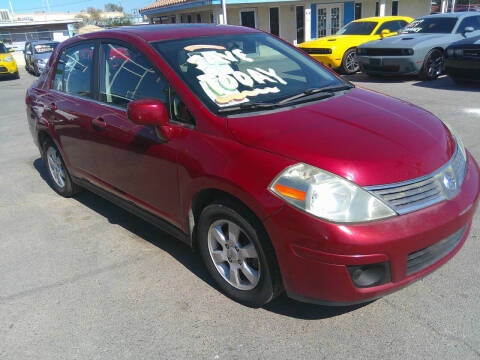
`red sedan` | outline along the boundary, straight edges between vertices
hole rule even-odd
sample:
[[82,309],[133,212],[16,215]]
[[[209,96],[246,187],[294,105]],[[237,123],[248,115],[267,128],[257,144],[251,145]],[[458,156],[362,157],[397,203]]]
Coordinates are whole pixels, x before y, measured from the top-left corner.
[[362,302],[390,293],[435,270],[457,253],[466,240],[478,202],[480,182],[478,166],[452,128],[430,113],[410,104],[353,86],[286,42],[251,28],[194,24],[136,26],[92,33],[70,39],[57,46],[40,78],[27,90],[26,105],[30,130],[44,160],[53,188],[62,196],[70,197],[85,187],[153,223],[198,250],[211,276],[226,295],[249,306],[262,306],[284,291],[291,297],[305,301],[338,305]]

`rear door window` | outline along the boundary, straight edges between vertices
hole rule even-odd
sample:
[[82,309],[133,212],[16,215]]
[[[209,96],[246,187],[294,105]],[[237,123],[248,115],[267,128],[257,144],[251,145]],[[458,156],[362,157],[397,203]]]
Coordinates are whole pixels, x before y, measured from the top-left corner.
[[93,98],[92,83],[92,71],[94,64],[93,60],[95,45],[92,43],[84,43],[68,48],[65,53],[65,59],[63,79],[62,88],[64,92],[74,95]]

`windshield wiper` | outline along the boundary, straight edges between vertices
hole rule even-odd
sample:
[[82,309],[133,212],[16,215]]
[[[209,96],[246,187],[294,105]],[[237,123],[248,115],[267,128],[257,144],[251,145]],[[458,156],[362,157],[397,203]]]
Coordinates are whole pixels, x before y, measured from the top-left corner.
[[346,84],[339,86],[332,86],[320,88],[310,88],[300,93],[284,99],[275,103],[277,105],[283,105],[290,102],[298,99],[304,97],[319,93],[323,94],[325,97],[329,97],[333,96],[335,92],[350,89],[354,87],[353,85]]
[[245,102],[247,103],[242,103],[236,106],[232,106],[218,109],[219,114],[220,113],[231,112],[244,110],[265,109],[273,108],[278,107],[278,103],[250,102]]

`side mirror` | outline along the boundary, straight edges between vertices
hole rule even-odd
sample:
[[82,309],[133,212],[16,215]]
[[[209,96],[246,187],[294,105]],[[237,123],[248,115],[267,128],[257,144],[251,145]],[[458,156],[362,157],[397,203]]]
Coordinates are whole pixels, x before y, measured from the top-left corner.
[[15,49],[13,48],[9,48],[9,50],[7,51],[11,52],[15,52]]
[[464,30],[463,34],[464,36],[468,33],[475,31],[474,27],[469,26],[471,27],[466,27]]
[[127,118],[134,123],[141,125],[152,125],[156,126],[162,135],[167,139],[171,137],[172,131],[169,121],[169,116],[164,103],[159,100],[151,98],[144,98],[146,99],[141,99],[130,102],[127,107]]
[[390,35],[390,30],[386,29],[383,29],[381,32],[380,37],[381,35],[381,38],[385,37],[389,35]]

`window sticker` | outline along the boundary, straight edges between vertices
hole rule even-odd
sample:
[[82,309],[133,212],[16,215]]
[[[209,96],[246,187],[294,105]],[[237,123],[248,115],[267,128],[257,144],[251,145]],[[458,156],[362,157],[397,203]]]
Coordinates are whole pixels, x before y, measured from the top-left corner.
[[[206,95],[219,106],[227,106],[244,102],[248,102],[250,97],[254,97],[261,94],[276,93],[282,91],[277,85],[286,85],[287,83],[284,79],[277,74],[275,70],[271,68],[265,69],[255,66],[255,60],[247,56],[241,49],[227,50],[223,46],[211,45],[191,45],[184,48],[187,52],[188,57],[187,62],[190,66],[194,66],[204,73],[197,76],[198,81]],[[244,71],[235,70],[236,66],[231,66],[241,62],[251,65]],[[240,86],[248,88],[241,91],[238,89]]]

